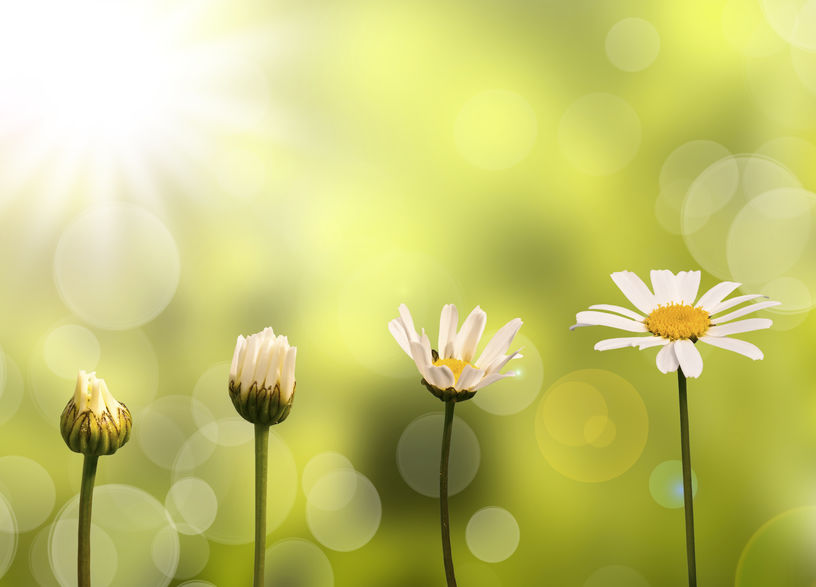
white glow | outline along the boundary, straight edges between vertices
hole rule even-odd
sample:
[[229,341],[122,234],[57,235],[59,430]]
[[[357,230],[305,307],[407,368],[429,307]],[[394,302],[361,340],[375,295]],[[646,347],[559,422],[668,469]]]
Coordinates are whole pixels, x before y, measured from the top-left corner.
[[56,213],[71,196],[93,203],[116,194],[156,201],[167,195],[167,180],[189,194],[200,194],[205,181],[200,170],[213,164],[214,146],[225,133],[265,134],[270,131],[271,88],[263,56],[273,37],[279,42],[283,35],[271,35],[264,27],[235,29],[226,24],[220,29],[211,26],[230,5],[219,0],[188,0],[172,3],[161,0],[23,0],[0,0],[0,150],[4,159],[0,171],[0,202],[24,195],[28,187],[36,187],[36,196],[50,200],[46,208]]
[[150,30],[148,16],[133,3],[86,0],[75,2],[53,2],[36,0],[16,3],[4,3],[0,36],[0,49],[3,55],[12,57],[0,63],[0,75],[5,93],[4,115],[15,115],[18,124],[27,122],[47,131],[53,140],[70,137],[75,145],[92,143],[121,144],[143,137],[159,124],[168,112],[169,98],[167,93],[170,69],[161,37]]

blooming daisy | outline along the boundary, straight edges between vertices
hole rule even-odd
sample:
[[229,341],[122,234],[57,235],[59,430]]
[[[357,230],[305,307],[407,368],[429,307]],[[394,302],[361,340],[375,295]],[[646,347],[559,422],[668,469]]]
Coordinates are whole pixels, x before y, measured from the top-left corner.
[[641,349],[658,346],[662,347],[656,357],[657,368],[663,373],[674,372],[680,367],[686,377],[699,377],[703,368],[703,361],[694,343],[699,340],[707,344],[736,352],[755,360],[763,359],[763,352],[751,343],[729,337],[730,335],[768,328],[773,324],[768,318],[752,318],[736,320],[754,312],[778,305],[777,301],[763,301],[732,309],[747,301],[767,297],[760,294],[743,295],[724,299],[742,284],[734,282],[720,282],[697,299],[701,271],[682,271],[675,275],[669,270],[651,270],[652,292],[637,275],[629,271],[616,272],[611,275],[614,282],[640,313],[616,305],[602,304],[590,306],[589,311],[577,312],[575,327],[601,325],[646,335],[606,339],[595,344],[594,348],[601,351],[632,346]]
[[421,336],[417,333],[410,313],[406,305],[402,303],[399,307],[400,316],[389,322],[389,330],[403,350],[413,359],[423,378],[423,382],[434,395],[443,400],[454,398],[458,401],[469,399],[477,390],[514,373],[500,373],[501,369],[512,359],[520,356],[519,351],[506,354],[512,341],[522,324],[521,318],[515,318],[502,327],[490,340],[479,357],[474,361],[476,349],[486,326],[486,314],[478,305],[468,316],[457,333],[458,313],[456,305],[448,304],[442,308],[437,349],[432,349],[429,338],[423,329]]

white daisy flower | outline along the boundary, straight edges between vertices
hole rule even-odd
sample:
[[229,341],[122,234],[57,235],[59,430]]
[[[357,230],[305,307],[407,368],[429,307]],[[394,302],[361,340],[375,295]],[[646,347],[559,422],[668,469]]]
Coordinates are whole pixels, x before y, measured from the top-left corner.
[[272,328],[268,327],[262,331],[246,337],[242,336],[238,337],[230,370],[229,385],[230,396],[239,414],[252,423],[268,425],[280,423],[288,416],[293,401],[296,386],[295,373],[295,365],[297,348],[290,346],[286,336],[276,336]]
[[501,369],[512,359],[521,356],[518,351],[507,354],[511,342],[522,325],[521,318],[513,319],[501,328],[487,344],[478,359],[474,360],[476,349],[486,326],[486,313],[478,306],[469,314],[458,333],[458,312],[455,305],[449,304],[442,308],[437,350],[432,349],[429,338],[423,328],[421,336],[417,333],[409,309],[403,303],[399,308],[400,317],[389,322],[389,330],[403,350],[414,360],[426,386],[437,397],[443,400],[453,399],[460,401],[471,398],[479,389],[514,373],[500,373]]
[[615,305],[602,304],[590,306],[590,310],[577,313],[575,327],[601,325],[647,335],[607,339],[597,342],[594,348],[599,351],[634,346],[640,349],[660,346],[656,361],[658,369],[664,373],[675,372],[679,366],[686,377],[699,377],[703,368],[703,361],[694,343],[699,340],[707,344],[736,352],[755,360],[763,359],[763,352],[752,343],[728,337],[730,335],[768,328],[773,324],[770,319],[760,318],[737,319],[754,312],[781,304],[776,301],[762,301],[722,314],[750,300],[767,297],[760,294],[741,295],[725,300],[725,298],[742,284],[734,282],[720,282],[697,299],[701,271],[681,271],[676,275],[667,270],[651,270],[652,292],[637,275],[629,271],[616,272],[611,275],[614,282],[639,312]]

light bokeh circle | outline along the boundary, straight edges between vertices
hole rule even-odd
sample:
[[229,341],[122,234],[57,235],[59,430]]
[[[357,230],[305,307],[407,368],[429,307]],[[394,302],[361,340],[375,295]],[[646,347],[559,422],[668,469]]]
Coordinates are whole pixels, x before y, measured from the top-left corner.
[[[439,497],[439,480],[438,457],[445,417],[439,413],[430,413],[418,417],[407,426],[399,439],[396,453],[397,467],[404,481],[417,492],[428,497]],[[479,469],[481,454],[480,445],[475,433],[466,422],[457,416],[453,419],[449,467],[449,495],[454,495],[462,491],[471,483]]]
[[210,547],[209,542],[203,534],[185,534],[181,533],[179,537],[180,553],[179,560],[175,575],[175,578],[181,580],[189,579],[198,575],[206,566],[210,557]]
[[55,328],[46,336],[43,346],[43,351],[45,362],[51,371],[58,376],[67,379],[76,378],[80,368],[86,371],[94,371],[100,358],[101,350],[99,341],[93,332],[82,326],[74,324],[65,324]]
[[759,2],[745,2],[741,0],[726,0],[722,12],[722,27],[724,38],[736,49],[747,57],[756,58],[764,57],[787,50],[789,45],[775,32],[766,19]]
[[326,554],[316,545],[310,541],[298,538],[290,538],[275,542],[267,548],[265,558],[265,577],[267,585],[276,585],[296,587],[334,587],[335,581],[333,568]]
[[208,581],[196,580],[187,581],[178,585],[178,587],[217,587],[215,584]]
[[605,44],[606,55],[612,64],[619,69],[629,72],[634,72],[644,70],[654,62],[660,52],[660,35],[651,23],[643,19],[630,17],[618,21],[607,33]]
[[[53,524],[42,527],[34,537],[29,548],[28,559],[28,564],[31,575],[40,587],[60,587],[60,586],[53,574],[49,561],[48,544],[48,538],[52,530]],[[2,547],[0,547],[0,552],[2,552]]]
[[641,143],[641,122],[635,110],[623,98],[607,93],[595,93],[583,96],[574,101],[562,115],[558,130],[558,144],[563,155],[576,169],[588,175],[603,176],[618,172],[630,163],[637,153]]
[[[246,544],[254,539],[254,483],[254,438],[252,425],[237,416],[217,420],[194,432],[181,448],[173,465],[173,483],[187,477],[194,477],[207,484],[215,495],[218,507],[215,517],[203,534],[209,539],[222,544]],[[293,507],[298,485],[297,469],[293,455],[287,444],[274,430],[270,430],[268,441],[269,475],[270,481],[267,488],[267,502],[276,506],[267,508],[266,530],[271,533],[285,520]]]
[[735,583],[735,587],[766,587],[770,585],[813,585],[816,581],[816,557],[812,556],[816,548],[816,507],[810,506],[787,511],[773,518],[760,527],[749,540],[742,552],[737,566]]
[[467,546],[475,557],[485,562],[494,563],[503,561],[510,557],[516,550],[520,541],[520,529],[515,517],[505,509],[498,507],[486,507],[473,514],[467,524],[465,533]]
[[538,125],[535,112],[527,101],[516,92],[495,89],[481,92],[470,98],[464,105],[455,122],[454,135],[456,146],[463,158],[476,167],[489,170],[502,170],[512,167],[526,157],[535,143],[538,132]]
[[65,229],[57,245],[54,262],[54,278],[61,298],[75,314],[94,326],[113,330],[134,328],[150,321],[163,311],[174,296],[180,275],[180,258],[175,240],[163,223],[150,212],[131,204],[111,203],[92,207],[81,214]]
[[777,34],[790,44],[811,51],[816,51],[816,2],[812,0],[760,0],[763,11],[768,22]]
[[655,214],[660,224],[664,229],[673,234],[681,234],[681,214],[682,206],[688,190],[695,179],[709,166],[719,160],[731,155],[730,151],[719,143],[708,140],[694,140],[683,144],[675,149],[668,155],[661,168],[659,179],[660,191],[655,203]]
[[214,418],[205,405],[189,396],[173,395],[159,398],[145,408],[134,412],[134,419],[138,418],[139,426],[133,429],[132,436],[147,457],[155,464],[166,469],[171,469],[176,461],[179,452],[190,436],[202,426],[213,422]]
[[630,383],[615,373],[603,370],[587,369],[572,372],[559,379],[547,390],[538,405],[535,422],[535,431],[539,449],[552,467],[566,477],[583,482],[603,482],[620,476],[636,462],[644,449],[648,432],[648,415],[640,394]]
[[809,248],[813,251],[807,262],[816,261],[816,242],[811,243],[813,236],[813,218],[816,207],[816,194],[800,188],[784,187],[764,192],[746,203],[733,219],[726,239],[726,256],[729,272],[735,281],[746,284],[763,284],[783,275],[795,267]]
[[[77,554],[76,549],[77,540],[76,536],[78,520],[73,518],[65,520],[57,520],[51,527],[48,540],[49,560],[52,573],[60,585],[74,585],[73,581],[76,577]],[[105,587],[116,585],[115,578],[118,572],[119,554],[113,539],[104,529],[92,521],[91,525],[90,548],[94,555],[91,567],[91,583],[96,586]],[[64,544],[72,542],[74,549],[70,551]],[[152,585],[166,585],[162,578],[162,582]]]
[[731,280],[726,249],[726,243],[731,226],[736,216],[748,202],[764,193],[781,188],[800,188],[800,181],[790,170],[770,158],[756,155],[733,155],[717,161],[704,170],[695,180],[690,187],[681,212],[681,226],[687,248],[696,261],[707,271],[724,280]]
[[478,392],[472,400],[478,407],[490,413],[498,415],[510,415],[519,413],[532,404],[541,391],[544,375],[544,368],[540,353],[530,339],[523,335],[517,335],[514,339],[511,351],[521,347],[523,356],[512,360],[504,369],[504,373],[513,372],[514,376],[503,379],[489,385]]
[[345,456],[339,453],[330,451],[318,454],[312,457],[307,463],[303,470],[301,484],[304,494],[308,497],[313,487],[321,478],[330,473],[337,471],[354,471],[354,468],[350,460]]
[[357,471],[337,470],[324,476],[314,484],[307,499],[306,512],[307,525],[318,542],[333,550],[344,552],[356,550],[368,543],[375,535],[379,527],[382,514],[382,507],[379,494],[369,479]]
[[629,567],[621,565],[608,565],[597,570],[584,582],[583,587],[650,587],[650,583],[637,571]]
[[218,505],[215,493],[211,487],[203,480],[193,477],[186,477],[175,482],[168,492],[165,501],[165,507],[173,520],[178,531],[184,534],[199,534],[204,532],[213,522],[217,513]]
[[6,573],[14,559],[16,552],[18,541],[18,527],[14,512],[10,504],[2,493],[0,493],[0,579]]
[[54,508],[56,497],[56,491],[54,483],[48,471],[36,461],[22,456],[8,456],[0,458],[0,492],[8,501],[14,513],[18,531],[23,532],[28,532],[40,526],[48,519]]
[[[657,465],[650,474],[649,483],[649,491],[655,502],[668,509],[684,508],[684,494],[682,464],[681,460],[668,460]],[[698,484],[696,473],[692,469],[692,497],[697,496]]]
[[[95,553],[92,568],[93,585],[124,587],[163,587],[169,584],[176,571],[179,558],[179,545],[178,536],[169,515],[161,503],[143,490],[127,485],[111,484],[94,487],[93,520],[91,535],[91,549]],[[76,575],[76,566],[78,510],[79,495],[67,502],[58,515],[50,533],[48,544],[49,558],[52,570],[61,584],[71,584]]]

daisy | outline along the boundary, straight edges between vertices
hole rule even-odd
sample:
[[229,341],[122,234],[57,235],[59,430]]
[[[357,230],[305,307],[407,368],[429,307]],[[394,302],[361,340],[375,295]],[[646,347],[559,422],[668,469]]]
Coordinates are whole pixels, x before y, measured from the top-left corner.
[[468,316],[457,333],[458,313],[456,305],[448,304],[442,308],[437,349],[432,349],[429,338],[423,328],[421,336],[417,333],[409,310],[403,303],[399,308],[400,317],[391,320],[387,327],[400,346],[414,361],[423,378],[423,382],[433,394],[444,401],[451,398],[461,401],[473,397],[476,391],[514,373],[500,373],[501,369],[512,359],[521,356],[519,351],[507,354],[511,342],[522,325],[521,318],[515,318],[502,327],[490,340],[478,359],[474,360],[476,349],[486,326],[486,314],[478,305]]
[[423,378],[422,382],[434,396],[445,402],[440,469],[440,514],[443,560],[447,586],[456,587],[456,582],[451,550],[448,505],[448,468],[454,408],[457,402],[472,398],[478,390],[513,373],[500,373],[501,369],[512,359],[520,356],[518,351],[507,354],[511,342],[522,325],[521,318],[513,319],[501,328],[487,344],[478,359],[474,359],[478,345],[486,326],[486,314],[478,305],[467,317],[457,333],[458,313],[456,305],[448,304],[442,308],[437,349],[432,349],[429,338],[423,328],[421,336],[417,333],[409,310],[403,303],[399,308],[399,316],[388,323],[389,330],[400,346],[414,361]]
[[574,327],[597,325],[608,326],[642,335],[601,340],[595,346],[596,351],[635,346],[641,349],[657,346],[661,347],[656,359],[658,369],[664,373],[677,371],[678,378],[680,426],[688,579],[690,587],[697,586],[687,388],[686,377],[697,377],[702,373],[703,361],[695,345],[697,341],[736,352],[756,360],[763,358],[763,353],[755,345],[728,336],[771,327],[773,321],[763,318],[738,319],[757,311],[778,305],[777,301],[763,301],[736,308],[745,302],[765,296],[753,294],[724,299],[742,284],[734,282],[724,282],[717,284],[697,299],[701,275],[700,271],[686,271],[675,274],[667,270],[652,270],[651,274],[652,292],[635,273],[627,271],[612,273],[611,278],[640,313],[623,307],[605,304],[590,306],[590,310],[577,313]]
[[656,357],[657,368],[663,373],[674,372],[680,367],[686,377],[696,378],[702,373],[703,361],[695,345],[697,341],[739,353],[755,360],[763,359],[763,352],[751,343],[730,337],[730,335],[768,328],[773,324],[768,318],[737,319],[757,311],[778,305],[778,301],[763,301],[734,309],[745,302],[766,296],[753,294],[724,299],[742,284],[734,282],[720,282],[697,299],[701,271],[681,271],[676,275],[667,270],[651,270],[652,292],[636,274],[628,271],[615,272],[610,277],[639,312],[615,305],[603,304],[590,306],[589,311],[577,312],[575,325],[571,328],[596,325],[607,326],[644,335],[599,340],[594,349],[601,351],[631,346],[640,348],[662,347]]
[[237,339],[230,370],[228,387],[230,397],[236,410],[246,420],[254,425],[255,433],[255,529],[253,587],[263,587],[265,578],[267,477],[268,463],[268,445],[269,427],[284,421],[290,413],[296,388],[295,367],[297,348],[289,345],[287,336],[276,335],[270,326],[259,332],[245,337],[241,335]]

